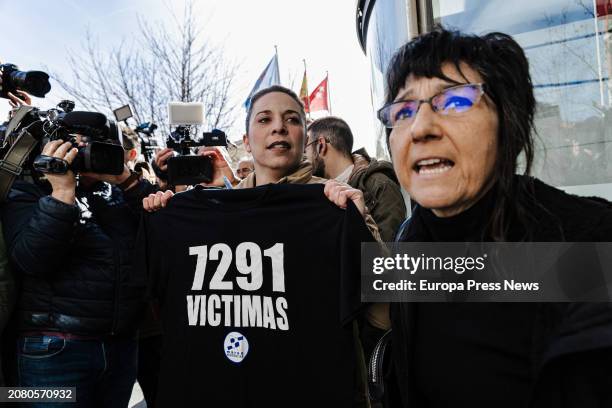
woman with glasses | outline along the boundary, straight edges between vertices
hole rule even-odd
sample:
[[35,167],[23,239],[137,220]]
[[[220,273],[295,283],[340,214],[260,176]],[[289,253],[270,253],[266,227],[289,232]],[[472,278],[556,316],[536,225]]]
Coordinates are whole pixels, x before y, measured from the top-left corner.
[[[377,114],[387,129],[387,143],[399,181],[417,204],[410,219],[402,227],[396,239],[401,242],[524,241],[612,241],[612,208],[609,201],[572,196],[529,176],[534,156],[533,127],[535,100],[527,60],[521,47],[508,35],[497,33],[477,36],[448,31],[441,28],[410,41],[397,51],[388,68],[386,104]],[[612,308],[609,303],[589,304],[565,303],[395,303],[391,305],[392,337],[392,355],[402,407],[612,407]]]

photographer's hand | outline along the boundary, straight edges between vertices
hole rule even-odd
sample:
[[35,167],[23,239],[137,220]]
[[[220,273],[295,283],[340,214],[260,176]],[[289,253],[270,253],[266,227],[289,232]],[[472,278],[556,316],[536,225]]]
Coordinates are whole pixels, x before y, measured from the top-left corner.
[[31,98],[29,94],[25,92],[20,90],[16,90],[20,97],[17,96],[10,92],[7,94],[9,97],[9,104],[10,104],[12,108],[18,108],[21,106],[31,106],[32,102]]
[[198,155],[206,156],[211,158],[213,166],[213,175],[211,183],[200,183],[201,185],[209,187],[211,186],[222,187],[225,185],[224,180],[224,176],[228,178],[231,183],[234,183],[235,177],[226,159],[220,150],[214,147],[202,147],[198,149]]
[[174,153],[174,150],[170,148],[164,148],[155,154],[154,161],[157,167],[161,170],[165,172],[167,171],[167,160],[172,157],[173,157]]
[[[75,205],[75,198],[76,180],[73,172],[70,170],[64,174],[56,174],[48,173],[46,177],[52,187],[52,197],[67,204],[71,205]],[[59,140],[55,140],[46,144],[43,149],[41,154],[65,160],[69,165],[74,160],[78,152],[77,148],[72,148],[72,143]]]

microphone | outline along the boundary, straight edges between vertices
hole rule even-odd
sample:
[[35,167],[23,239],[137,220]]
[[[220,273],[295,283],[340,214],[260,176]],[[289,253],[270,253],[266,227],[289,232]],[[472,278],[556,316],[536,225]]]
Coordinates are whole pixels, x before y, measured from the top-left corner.
[[89,135],[103,136],[108,137],[111,129],[109,122],[104,114],[96,112],[78,111],[72,111],[74,112],[62,113],[58,118],[58,123],[73,133],[81,133]]
[[63,114],[59,122],[64,126],[71,128],[77,126],[87,126],[96,128],[101,129],[106,126],[107,122],[107,117],[103,114],[98,112],[75,111]]

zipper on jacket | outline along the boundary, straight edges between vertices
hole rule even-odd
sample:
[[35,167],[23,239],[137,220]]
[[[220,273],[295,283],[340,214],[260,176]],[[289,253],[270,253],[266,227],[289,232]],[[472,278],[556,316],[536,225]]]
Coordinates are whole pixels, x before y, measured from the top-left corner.
[[383,364],[386,350],[391,337],[392,330],[388,330],[380,339],[373,350],[368,367],[369,375],[368,393],[371,399],[378,400],[380,396],[372,396],[370,388],[373,386],[379,389],[383,386],[384,376]]

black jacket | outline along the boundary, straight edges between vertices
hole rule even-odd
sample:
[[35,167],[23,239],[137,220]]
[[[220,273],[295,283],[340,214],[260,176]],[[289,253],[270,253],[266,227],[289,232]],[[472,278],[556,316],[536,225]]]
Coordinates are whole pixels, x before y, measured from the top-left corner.
[[93,191],[77,191],[78,205],[71,206],[54,199],[39,186],[21,181],[16,181],[2,210],[3,229],[10,258],[15,268],[15,274],[20,282],[21,290],[16,309],[18,328],[23,331],[57,331],[85,335],[131,335],[135,332],[143,309],[147,278],[132,267],[133,249],[138,227],[140,199],[148,190],[146,181],[126,193],[105,183],[99,183]]
[[[530,383],[529,407],[538,408],[556,407],[573,408],[591,408],[612,406],[612,308],[612,303],[539,303],[534,305],[532,318],[534,323],[531,338],[531,349],[528,357]],[[535,199],[541,206],[533,210],[538,222],[534,226],[535,236],[533,241],[612,242],[612,204],[604,200],[579,197],[571,195],[533,179]],[[414,349],[414,331],[418,305],[413,303],[394,303],[390,309],[393,329],[392,352],[397,378],[397,386],[402,397],[402,407],[422,407],[420,402],[415,401],[412,385],[415,380],[415,374],[412,370],[415,353],[420,352]],[[431,231],[426,210],[417,206],[409,222],[403,225],[398,236],[398,241],[437,241],[436,236],[440,231]],[[473,228],[463,228],[452,231],[444,237],[447,241],[464,241],[477,240],[474,235],[461,237]],[[486,205],[475,209],[474,213],[480,213],[482,221],[486,220]],[[480,319],[479,311],[474,308],[473,319]],[[486,313],[486,305],[475,305],[482,307],[482,315]],[[465,372],[466,377],[469,381],[470,372]],[[450,222],[444,221],[448,227],[452,227]],[[508,308],[517,307],[510,304]]]

